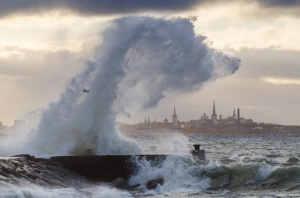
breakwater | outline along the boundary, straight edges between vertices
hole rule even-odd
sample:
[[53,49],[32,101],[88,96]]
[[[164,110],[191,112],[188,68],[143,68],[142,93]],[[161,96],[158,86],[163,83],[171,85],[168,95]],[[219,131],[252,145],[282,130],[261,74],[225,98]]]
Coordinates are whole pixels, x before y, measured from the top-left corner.
[[49,158],[52,162],[56,162],[62,165],[66,169],[70,170],[78,174],[83,176],[88,179],[94,181],[111,182],[116,179],[120,177],[127,180],[137,171],[137,167],[136,160],[140,160],[144,158],[145,159],[153,164],[160,164],[165,160],[168,155],[106,155],[102,156],[94,155],[89,156],[59,156]]
[[[2,161],[4,171],[2,175],[2,179],[9,178],[7,174],[16,172],[15,176],[25,177],[30,180],[39,178],[39,173],[43,175],[47,174],[51,175],[51,171],[55,171],[61,174],[65,169],[69,173],[73,173],[82,177],[90,181],[103,182],[111,182],[118,178],[122,178],[125,180],[129,180],[131,176],[135,174],[139,169],[137,162],[144,160],[148,161],[153,166],[159,166],[169,155],[94,155],[72,156],[54,156],[49,159],[41,158],[36,158],[33,156],[26,154],[24,155],[17,155]],[[194,157],[200,160],[205,160],[205,150],[200,150],[200,146],[196,146],[192,153]],[[45,178],[40,181],[42,183],[51,183],[51,181]]]

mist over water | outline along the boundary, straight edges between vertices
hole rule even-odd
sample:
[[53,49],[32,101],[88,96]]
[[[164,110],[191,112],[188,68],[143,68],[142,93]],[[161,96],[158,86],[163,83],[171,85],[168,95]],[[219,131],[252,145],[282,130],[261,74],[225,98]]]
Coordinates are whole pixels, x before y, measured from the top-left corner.
[[[27,140],[20,146],[18,150],[14,150],[15,154],[21,151],[37,155],[54,155],[85,154],[86,149],[93,149],[96,154],[137,154],[142,152],[138,144],[119,135],[115,124],[117,114],[127,114],[126,110],[130,107],[135,106],[141,110],[157,106],[159,102],[165,95],[165,91],[176,91],[180,92],[193,91],[200,89],[205,82],[231,74],[238,70],[240,63],[238,59],[228,56],[211,48],[205,44],[205,36],[195,35],[193,25],[188,19],[180,18],[169,19],[148,17],[131,16],[113,20],[110,25],[102,34],[102,42],[95,48],[93,61],[87,61],[86,66],[81,73],[72,79],[58,101],[51,103],[47,109],[42,112],[38,125],[28,133]],[[83,93],[81,89],[88,89],[90,93]]]

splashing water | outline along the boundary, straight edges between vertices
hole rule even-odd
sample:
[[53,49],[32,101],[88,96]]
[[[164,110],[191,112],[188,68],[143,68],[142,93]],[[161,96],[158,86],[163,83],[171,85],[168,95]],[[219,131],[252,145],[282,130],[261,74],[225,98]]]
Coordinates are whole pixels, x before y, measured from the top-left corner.
[[[136,143],[123,137],[119,134],[115,124],[117,114],[126,112],[127,108],[134,106],[142,109],[155,107],[164,96],[166,91],[194,91],[199,89],[205,82],[234,73],[240,67],[240,61],[209,48],[204,41],[206,37],[195,35],[193,24],[187,19],[178,18],[170,19],[147,17],[131,16],[113,20],[110,26],[103,32],[101,44],[95,50],[93,62],[87,62],[86,67],[80,74],[72,79],[58,101],[51,103],[47,109],[42,112],[40,121],[36,128],[30,131],[26,142],[22,144],[17,152],[29,152],[36,155],[52,155],[85,154],[87,149],[92,149],[97,154],[137,154],[142,152]],[[82,93],[83,88],[89,89],[89,93]]]
[[204,177],[198,177],[203,172],[203,168],[198,165],[191,157],[175,156],[168,156],[164,162],[159,166],[154,166],[148,161],[144,160],[136,161],[139,168],[139,172],[134,175],[129,181],[131,185],[141,184],[140,188],[145,190],[147,181],[154,179],[163,178],[164,180],[164,184],[156,189],[155,190],[156,193],[184,192],[190,191],[200,191],[206,189],[210,187],[210,178]]
[[54,197],[67,198],[81,198],[85,197],[94,198],[129,198],[133,197],[128,192],[122,191],[104,186],[93,186],[81,189],[69,188],[59,188],[55,189],[51,188],[44,188],[39,186],[29,185],[25,187],[23,186],[15,186],[10,184],[4,183],[0,181],[0,197],[11,197],[22,198],[26,197],[37,198],[50,198]]

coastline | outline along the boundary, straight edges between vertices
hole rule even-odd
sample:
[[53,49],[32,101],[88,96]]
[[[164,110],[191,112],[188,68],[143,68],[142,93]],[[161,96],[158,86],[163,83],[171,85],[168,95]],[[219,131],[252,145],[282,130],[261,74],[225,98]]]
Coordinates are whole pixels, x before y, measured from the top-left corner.
[[167,129],[163,128],[155,129],[139,129],[129,128],[125,129],[123,128],[119,128],[119,130],[121,134],[126,136],[137,135],[149,136],[154,135],[172,135],[176,134],[185,135],[265,135],[269,136],[278,135],[300,135],[300,131],[285,131],[267,130],[239,129],[224,130],[216,129],[204,129],[206,130],[200,129]]

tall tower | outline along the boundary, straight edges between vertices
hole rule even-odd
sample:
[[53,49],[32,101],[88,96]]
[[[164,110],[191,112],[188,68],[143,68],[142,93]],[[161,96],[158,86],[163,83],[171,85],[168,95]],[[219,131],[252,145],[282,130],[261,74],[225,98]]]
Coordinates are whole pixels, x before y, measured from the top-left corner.
[[217,116],[215,106],[215,101],[213,101],[213,114],[211,116],[211,120],[213,120],[214,125],[217,125]]
[[236,117],[236,113],[234,108],[233,115],[234,120]]
[[237,117],[238,121],[238,128],[240,128],[240,109],[238,107],[237,112],[237,113],[238,119]]
[[177,125],[177,119],[176,110],[174,106],[174,112],[172,117],[172,121],[173,125]]
[[144,121],[145,125],[147,123],[146,116]]

